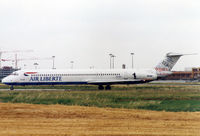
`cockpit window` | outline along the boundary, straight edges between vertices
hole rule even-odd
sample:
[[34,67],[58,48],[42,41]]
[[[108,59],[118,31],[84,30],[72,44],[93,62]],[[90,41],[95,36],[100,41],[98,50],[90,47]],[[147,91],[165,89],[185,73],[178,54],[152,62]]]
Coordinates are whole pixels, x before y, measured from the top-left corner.
[[18,76],[19,74],[16,72],[14,72],[10,75]]
[[30,76],[28,74],[24,73],[24,76]]

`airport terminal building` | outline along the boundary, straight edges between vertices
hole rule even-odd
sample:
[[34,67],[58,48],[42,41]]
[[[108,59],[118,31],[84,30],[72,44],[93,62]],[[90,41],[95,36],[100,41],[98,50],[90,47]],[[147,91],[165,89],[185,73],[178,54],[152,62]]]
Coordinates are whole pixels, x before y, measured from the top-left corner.
[[198,68],[192,68],[191,70],[187,71],[188,70],[184,71],[173,71],[173,72],[172,74],[168,76],[163,78],[163,80],[199,80],[200,82],[200,67]]

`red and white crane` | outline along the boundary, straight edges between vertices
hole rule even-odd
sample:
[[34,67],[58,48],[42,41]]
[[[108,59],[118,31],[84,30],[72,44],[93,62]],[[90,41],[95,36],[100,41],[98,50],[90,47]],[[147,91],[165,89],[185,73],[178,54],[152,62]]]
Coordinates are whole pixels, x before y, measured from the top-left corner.
[[[0,51],[0,69],[1,67],[1,61],[3,61],[2,58],[2,54],[7,53],[15,53],[28,52],[33,52],[33,50],[12,50],[10,51]],[[17,53],[15,56],[15,59],[17,59]],[[15,62],[17,65],[17,60]],[[5,60],[5,59],[4,58],[4,60]],[[17,68],[17,67],[16,66],[16,68]]]
[[34,57],[32,58],[25,58],[19,59],[15,58],[15,60],[13,59],[1,59],[1,61],[5,62],[6,61],[10,61],[15,62],[15,68],[18,68],[18,62],[20,61],[24,61],[37,60],[52,60],[53,58],[53,57],[39,58]]

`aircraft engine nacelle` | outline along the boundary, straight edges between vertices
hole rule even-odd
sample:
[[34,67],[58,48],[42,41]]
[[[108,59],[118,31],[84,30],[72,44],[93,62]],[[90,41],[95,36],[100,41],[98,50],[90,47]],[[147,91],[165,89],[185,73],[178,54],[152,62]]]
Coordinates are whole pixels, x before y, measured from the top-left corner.
[[143,72],[133,73],[133,75],[134,79],[138,79],[149,80],[156,80],[157,79],[157,75],[156,71],[147,71]]

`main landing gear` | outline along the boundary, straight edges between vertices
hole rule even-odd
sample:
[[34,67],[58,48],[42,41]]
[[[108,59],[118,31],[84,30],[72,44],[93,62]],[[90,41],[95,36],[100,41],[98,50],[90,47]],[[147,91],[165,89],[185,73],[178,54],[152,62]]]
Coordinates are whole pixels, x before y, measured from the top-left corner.
[[100,90],[104,90],[104,86],[103,85],[99,85],[98,88]]
[[98,88],[100,90],[105,90],[103,89],[107,90],[111,90],[111,86],[110,85],[106,85],[105,89],[103,85],[99,85]]
[[107,90],[111,90],[111,86],[109,85],[108,85],[104,88]]

